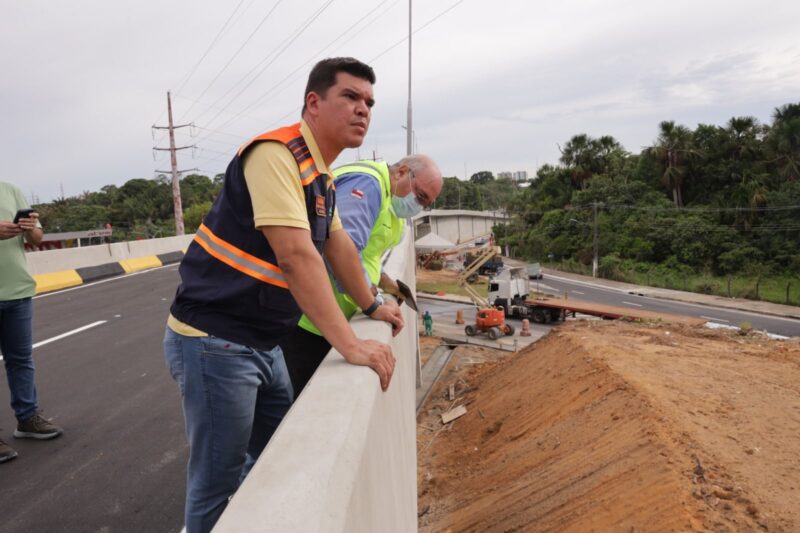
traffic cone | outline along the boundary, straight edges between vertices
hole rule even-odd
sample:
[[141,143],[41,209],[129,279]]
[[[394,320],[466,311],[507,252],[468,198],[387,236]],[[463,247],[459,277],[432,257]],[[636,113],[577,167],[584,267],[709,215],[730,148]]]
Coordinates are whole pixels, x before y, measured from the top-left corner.
[[522,327],[520,332],[520,336],[531,336],[530,325],[530,323],[528,319],[523,319],[522,322]]
[[458,324],[463,324],[465,323],[463,317],[463,310],[457,310],[455,323]]

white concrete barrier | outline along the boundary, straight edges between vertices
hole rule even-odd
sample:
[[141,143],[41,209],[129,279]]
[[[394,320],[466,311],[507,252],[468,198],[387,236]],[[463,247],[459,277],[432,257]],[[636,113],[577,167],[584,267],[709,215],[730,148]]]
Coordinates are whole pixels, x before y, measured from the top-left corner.
[[[389,326],[360,315],[351,322],[358,336],[390,343],[397,359],[396,368],[389,390],[382,393],[376,374],[370,368],[350,365],[335,350],[331,351],[279,427],[248,477],[233,498],[214,530],[221,533],[273,532],[336,533],[417,532],[415,377],[418,322],[416,314],[404,305],[403,310],[406,326],[397,337],[392,338]],[[413,243],[407,231],[403,242],[395,249],[386,266],[387,273],[405,281],[415,290],[415,278]]]
[[129,259],[172,252],[185,249],[194,237],[194,233],[189,235],[115,243],[86,246],[79,248],[73,248],[31,252],[26,254],[30,274],[43,274],[99,265]]

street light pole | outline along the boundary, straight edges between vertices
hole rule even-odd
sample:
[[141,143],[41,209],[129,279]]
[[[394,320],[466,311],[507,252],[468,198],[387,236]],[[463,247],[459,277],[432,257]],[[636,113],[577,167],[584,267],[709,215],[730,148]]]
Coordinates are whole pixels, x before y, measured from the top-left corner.
[[407,155],[411,155],[413,148],[413,139],[412,108],[412,0],[409,0],[408,33],[408,96],[407,119],[407,123],[406,127],[407,131]]

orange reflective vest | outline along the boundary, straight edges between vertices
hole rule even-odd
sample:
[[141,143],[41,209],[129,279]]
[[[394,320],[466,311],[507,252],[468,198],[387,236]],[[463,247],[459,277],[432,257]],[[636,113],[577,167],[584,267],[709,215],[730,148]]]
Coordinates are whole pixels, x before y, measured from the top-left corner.
[[281,142],[290,149],[297,163],[304,194],[312,241],[320,253],[329,234],[335,203],[335,191],[333,185],[328,186],[328,176],[320,173],[301,134],[299,123],[260,135],[241,148],[228,166],[222,190],[205,218],[180,265],[181,282],[170,310],[172,315],[182,322],[217,337],[260,349],[270,349],[295,326],[302,314],[290,292],[275,255],[263,233],[254,227],[254,216],[251,199],[244,176],[243,157],[258,142]]

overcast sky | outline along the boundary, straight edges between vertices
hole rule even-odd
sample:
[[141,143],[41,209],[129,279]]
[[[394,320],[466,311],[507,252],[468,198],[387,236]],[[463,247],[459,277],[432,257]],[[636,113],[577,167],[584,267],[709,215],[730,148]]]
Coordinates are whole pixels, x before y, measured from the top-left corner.
[[[0,181],[16,183],[26,195],[48,201],[61,195],[71,196],[135,178],[153,178],[155,169],[169,169],[169,154],[160,151],[154,161],[152,146],[169,146],[163,131],[152,133],[151,125],[166,125],[166,92],[171,89],[176,123],[194,123],[197,127],[178,130],[178,146],[196,145],[198,149],[178,152],[179,169],[197,168],[208,176],[223,171],[237,146],[251,136],[298,119],[307,75],[316,59],[347,54],[372,64],[377,74],[373,122],[362,149],[343,153],[336,163],[373,155],[393,161],[405,154],[408,57],[408,0],[265,0],[77,1],[57,2],[3,0],[0,22],[0,108],[2,112]],[[445,175],[467,176],[479,170],[534,172],[541,164],[558,162],[558,146],[577,133],[615,136],[628,150],[636,153],[655,139],[659,121],[671,119],[693,128],[699,123],[724,124],[730,117],[750,115],[768,123],[775,107],[800,100],[800,1],[644,1],[625,0],[544,2],[532,1],[425,0],[413,6],[413,104],[417,149],[436,158]]]

